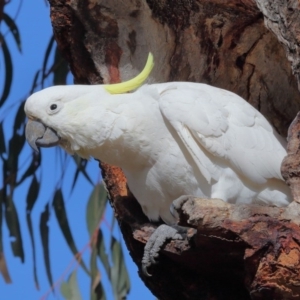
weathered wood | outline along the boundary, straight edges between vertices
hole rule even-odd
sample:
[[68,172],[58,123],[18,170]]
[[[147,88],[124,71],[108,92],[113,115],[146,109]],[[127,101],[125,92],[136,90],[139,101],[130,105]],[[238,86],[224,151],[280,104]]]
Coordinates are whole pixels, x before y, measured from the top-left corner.
[[[148,82],[181,81],[202,82],[230,90],[242,96],[265,115],[282,135],[286,134],[288,126],[300,109],[300,97],[297,87],[297,80],[293,75],[283,47],[276,36],[264,26],[264,18],[268,17],[262,5],[268,1],[256,0],[264,16],[252,0],[135,0],[111,1],[97,0],[49,0],[51,7],[51,16],[55,37],[62,53],[69,62],[76,83],[94,84],[124,81],[134,76],[142,69],[149,51],[155,56],[155,67]],[[248,218],[235,219],[228,211],[236,209],[217,201],[218,205],[214,209],[215,201],[206,204],[208,211],[188,226],[197,228],[197,234],[191,233],[190,240],[169,242],[161,256],[158,265],[151,268],[153,276],[149,278],[141,277],[152,292],[160,299],[251,299],[288,299],[298,292],[298,208],[292,206],[285,211],[274,208],[257,208],[239,209],[237,213]],[[140,267],[144,244],[155,227],[147,221],[135,199],[126,188],[126,180],[120,169],[102,164],[103,174],[111,196],[111,202],[128,248],[135,263]],[[191,220],[204,204],[200,206],[180,221]],[[297,45],[296,25],[289,38]],[[296,62],[293,70],[297,75],[297,54],[288,57]],[[283,25],[290,29],[292,25],[281,16]],[[289,21],[298,23],[289,9]],[[273,6],[284,1],[272,0]],[[277,216],[286,216],[281,221]]]
[[279,41],[283,44],[287,54],[287,56],[292,65],[292,69],[297,79],[298,83],[298,87],[300,88],[300,29],[300,20],[299,16],[300,10],[300,4],[298,0],[283,1],[265,0],[255,0],[260,10],[264,15],[265,19],[265,24],[276,36]]
[[[240,205],[232,205],[217,199],[196,199],[190,198],[179,211],[181,225],[189,226],[197,229],[197,233],[193,238],[193,244],[199,249],[204,249],[205,267],[199,268],[199,275],[205,277],[207,273],[224,274],[222,280],[226,280],[226,276],[231,276],[238,271],[238,261],[242,262],[240,266],[240,284],[244,283],[253,299],[300,299],[300,232],[299,228],[300,220],[300,205],[295,202],[286,208]],[[231,271],[219,269],[225,262],[229,262],[228,267]],[[215,265],[219,270],[212,270]]]

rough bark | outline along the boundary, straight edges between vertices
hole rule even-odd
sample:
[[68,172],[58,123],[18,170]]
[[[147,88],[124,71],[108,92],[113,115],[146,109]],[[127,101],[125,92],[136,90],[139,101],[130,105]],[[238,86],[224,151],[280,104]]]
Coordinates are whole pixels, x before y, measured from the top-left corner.
[[[156,64],[148,82],[181,81],[202,82],[227,89],[239,94],[264,114],[282,135],[286,135],[287,129],[300,107],[300,96],[297,89],[297,81],[293,74],[278,32],[272,33],[265,27],[263,15],[258,6],[267,17],[266,9],[262,9],[264,0],[257,0],[258,8],[252,0],[122,0],[97,0],[49,0],[51,7],[51,16],[55,37],[62,53],[69,62],[76,83],[92,84],[124,81],[134,76],[142,69],[149,51],[154,54]],[[197,233],[191,232],[189,241],[173,241],[166,245],[157,267],[151,269],[153,276],[149,278],[141,277],[152,292],[160,299],[292,299],[298,292],[298,225],[292,219],[284,210],[248,207],[246,215],[236,207],[218,203],[199,202],[196,209],[182,212],[182,221],[197,229]],[[128,248],[135,263],[140,267],[144,243],[156,226],[147,221],[138,204],[126,186],[126,180],[120,169],[101,163],[103,174],[110,193],[112,205]],[[192,225],[189,220],[197,213],[202,214]],[[294,33],[285,38],[297,44]],[[232,218],[232,210],[239,214],[239,218]],[[203,215],[203,205],[210,210]],[[272,4],[283,1],[273,0]],[[278,218],[285,214],[286,219]],[[213,215],[218,222],[214,223]],[[288,58],[296,59],[296,55]]]
[[287,56],[292,65],[292,69],[297,79],[298,83],[298,87],[300,88],[300,46],[300,21],[299,17],[300,9],[300,4],[298,0],[286,1],[260,0],[256,0],[257,5],[264,15],[265,19],[265,25],[272,31],[273,31],[279,41],[283,44],[287,54]]
[[284,159],[282,163],[281,170],[283,177],[288,185],[290,186],[292,193],[294,201],[300,204],[300,145],[300,112],[299,112],[289,128],[287,140],[288,140],[287,151],[287,155]]
[[[246,286],[252,299],[300,299],[300,234],[299,227],[300,221],[299,204],[294,202],[287,208],[241,205],[232,205],[218,199],[194,199],[190,198],[179,211],[180,215],[180,224],[197,229],[190,241],[190,245],[198,250],[202,260],[198,260],[198,269],[201,276],[216,279],[216,273],[221,276],[220,280],[235,276],[239,281],[234,282]],[[217,273],[214,267],[218,269]]]

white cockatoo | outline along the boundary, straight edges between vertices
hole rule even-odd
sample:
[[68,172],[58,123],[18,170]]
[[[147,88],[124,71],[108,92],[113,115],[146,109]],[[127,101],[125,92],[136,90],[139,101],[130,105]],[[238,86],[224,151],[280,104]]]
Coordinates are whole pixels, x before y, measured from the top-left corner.
[[[29,119],[26,130],[26,137],[30,145],[37,150],[37,146],[46,147],[59,145],[71,154],[75,153],[84,158],[93,157],[101,161],[121,167],[126,176],[129,188],[140,204],[145,215],[152,221],[162,220],[171,226],[176,220],[169,210],[172,201],[184,195],[191,195],[208,198],[219,198],[231,203],[259,203],[268,205],[287,206],[292,200],[291,194],[281,175],[280,168],[282,160],[286,156],[285,143],[261,113],[239,96],[231,92],[204,84],[185,82],[172,82],[140,86],[149,74],[153,66],[153,59],[150,54],[146,66],[139,76],[127,82],[109,85],[96,85],[54,86],[35,93],[28,98],[25,105],[25,112]],[[143,262],[147,267],[156,256],[148,253]],[[171,236],[178,237],[176,232]],[[127,93],[138,88],[135,92]]]

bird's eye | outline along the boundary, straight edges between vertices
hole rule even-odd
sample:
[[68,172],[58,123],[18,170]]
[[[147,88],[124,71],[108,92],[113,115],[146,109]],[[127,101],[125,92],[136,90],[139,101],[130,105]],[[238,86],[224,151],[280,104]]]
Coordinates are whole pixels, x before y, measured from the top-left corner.
[[57,108],[57,104],[52,104],[50,107],[51,110],[55,110]]
[[59,101],[54,101],[56,102],[52,101],[54,102],[48,104],[47,113],[50,115],[52,115],[57,113],[62,109],[63,105],[64,104]]

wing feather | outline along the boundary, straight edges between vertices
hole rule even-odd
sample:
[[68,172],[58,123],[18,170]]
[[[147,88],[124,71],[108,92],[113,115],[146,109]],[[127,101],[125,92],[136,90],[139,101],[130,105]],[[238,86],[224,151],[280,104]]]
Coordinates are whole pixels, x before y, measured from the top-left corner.
[[161,111],[164,116],[177,132],[179,137],[191,155],[198,168],[209,183],[213,177],[217,181],[219,174],[220,164],[230,167],[255,183],[263,184],[270,178],[282,179],[280,171],[280,166],[286,152],[279,137],[265,118],[246,101],[233,93],[203,84],[181,83],[164,84],[159,101]]

